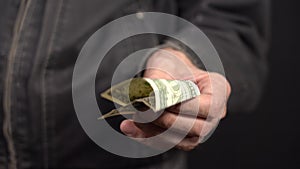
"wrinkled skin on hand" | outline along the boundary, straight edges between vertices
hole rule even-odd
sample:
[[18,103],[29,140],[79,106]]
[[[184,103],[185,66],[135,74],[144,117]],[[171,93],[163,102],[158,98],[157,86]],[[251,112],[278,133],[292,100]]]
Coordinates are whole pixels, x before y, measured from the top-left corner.
[[[193,149],[199,145],[204,139],[212,133],[220,120],[226,116],[226,109],[227,101],[231,91],[230,85],[224,76],[217,73],[207,72],[196,67],[184,53],[170,48],[166,48],[157,51],[148,59],[145,72],[144,77],[155,79],[184,80],[192,80],[198,87],[200,91],[201,95],[185,102],[178,104],[167,109],[156,119],[150,123],[138,123],[131,120],[124,120],[120,126],[121,131],[126,135],[134,139],[137,138],[147,138],[155,136],[163,132],[172,127],[173,135],[160,138],[164,142],[176,142],[177,135],[185,134],[184,139],[181,139],[176,145],[177,148],[188,151]],[[177,125],[173,125],[176,120],[178,121]]]

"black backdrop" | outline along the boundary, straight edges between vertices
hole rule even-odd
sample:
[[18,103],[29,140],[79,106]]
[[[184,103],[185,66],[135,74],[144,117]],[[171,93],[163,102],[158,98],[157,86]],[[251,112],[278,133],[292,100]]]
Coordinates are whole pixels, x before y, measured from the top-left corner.
[[229,115],[226,119],[222,121],[214,135],[205,143],[200,145],[198,149],[188,153],[189,155],[189,169],[217,169],[215,168],[226,169],[281,168],[283,169],[300,168],[300,120],[300,112],[298,108],[300,105],[300,93],[298,92],[300,88],[300,38],[300,1],[294,0],[281,0],[277,1],[273,1],[272,8],[273,17],[272,18],[272,42],[269,56],[270,70],[268,82],[263,99],[257,110],[251,114]]

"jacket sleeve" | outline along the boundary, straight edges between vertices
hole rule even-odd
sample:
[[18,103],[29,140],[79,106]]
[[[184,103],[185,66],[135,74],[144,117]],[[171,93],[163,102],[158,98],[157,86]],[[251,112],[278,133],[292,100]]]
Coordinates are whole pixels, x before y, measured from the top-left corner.
[[178,0],[178,15],[183,18],[191,22],[202,30],[210,40],[218,52],[224,68],[226,76],[230,83],[232,88],[232,94],[228,103],[228,108],[229,112],[246,112],[253,111],[256,106],[259,102],[263,89],[267,74],[267,64],[266,59],[269,39],[270,5],[268,0],[194,0],[185,0],[187,1]]

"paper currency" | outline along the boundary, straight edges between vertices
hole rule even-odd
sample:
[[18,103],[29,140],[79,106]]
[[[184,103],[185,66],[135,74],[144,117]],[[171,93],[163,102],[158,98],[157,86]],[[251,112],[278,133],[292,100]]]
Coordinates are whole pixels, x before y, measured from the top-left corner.
[[103,119],[114,116],[124,114],[133,114],[139,111],[145,111],[151,109],[155,112],[159,111],[177,104],[184,101],[188,100],[200,95],[200,91],[194,82],[187,80],[170,80],[160,79],[138,78],[133,78],[135,79],[130,79],[113,86],[101,94],[102,97],[105,98],[122,106],[121,108],[115,109],[108,113],[100,117],[99,119]]

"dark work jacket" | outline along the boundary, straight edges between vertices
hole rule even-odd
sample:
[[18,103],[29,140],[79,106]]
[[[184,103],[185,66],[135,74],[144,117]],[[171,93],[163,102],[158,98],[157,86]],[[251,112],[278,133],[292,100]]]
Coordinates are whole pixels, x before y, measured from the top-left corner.
[[[132,159],[120,157],[109,153],[99,147],[85,134],[78,121],[72,102],[72,75],[75,62],[83,45],[90,36],[102,26],[111,21],[122,16],[142,11],[151,11],[169,13],[182,17],[199,27],[209,38],[219,53],[226,75],[232,87],[232,93],[228,105],[229,113],[240,113],[252,111],[258,103],[267,72],[266,56],[269,33],[269,5],[267,0],[153,0],[57,0],[23,0],[0,0],[0,128],[0,168],[122,168],[177,168],[184,168],[184,156],[181,151],[173,150],[155,157],[142,159]],[[99,70],[100,74],[96,80],[97,93],[109,87],[113,70],[124,57],[136,50],[156,46],[163,42],[163,37],[151,35],[133,37],[125,40],[115,46],[107,55],[103,64]],[[103,103],[101,109],[106,111],[112,108],[111,104],[98,98],[99,102]],[[111,123],[117,130],[121,120],[117,118]]]

